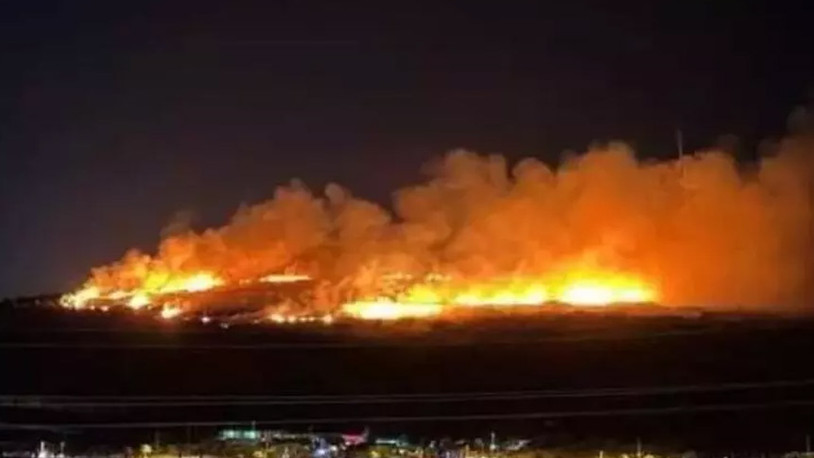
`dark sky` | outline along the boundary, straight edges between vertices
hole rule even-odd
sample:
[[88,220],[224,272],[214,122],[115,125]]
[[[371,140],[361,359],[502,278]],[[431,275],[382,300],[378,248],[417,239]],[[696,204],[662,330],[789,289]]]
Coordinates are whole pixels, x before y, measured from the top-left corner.
[[683,126],[690,147],[713,144],[721,134],[739,134],[745,151],[759,138],[781,133],[789,111],[808,101],[814,81],[812,15],[754,3],[724,2],[640,2],[653,6],[632,8],[627,3],[533,2],[389,2],[261,2],[180,2],[4,2],[0,8],[0,45],[2,52],[0,123],[0,296],[58,291],[81,281],[90,267],[118,258],[127,247],[153,248],[162,229],[177,211],[191,211],[198,225],[222,223],[241,202],[255,202],[269,196],[275,186],[298,176],[317,189],[334,179],[362,195],[386,203],[392,189],[418,179],[421,163],[456,146],[513,157],[532,155],[554,162],[565,148],[580,150],[594,140],[623,139],[633,142],[644,157],[673,154],[674,127]]

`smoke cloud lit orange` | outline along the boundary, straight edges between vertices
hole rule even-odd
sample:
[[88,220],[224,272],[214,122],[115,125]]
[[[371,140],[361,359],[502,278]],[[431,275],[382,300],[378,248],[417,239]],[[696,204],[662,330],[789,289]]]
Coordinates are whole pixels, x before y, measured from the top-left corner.
[[[187,292],[227,289],[234,285],[309,282],[309,300],[287,305],[287,310],[316,314],[337,313],[380,318],[435,315],[450,307],[537,305],[551,301],[580,305],[655,302],[673,306],[720,307],[774,307],[803,305],[811,297],[812,269],[812,144],[810,135],[800,134],[780,142],[773,153],[754,164],[740,165],[724,151],[708,150],[667,161],[639,161],[628,146],[616,142],[567,159],[555,169],[533,158],[510,164],[502,157],[455,150],[428,167],[429,180],[394,192],[393,211],[351,195],[346,189],[332,183],[319,195],[297,181],[278,188],[271,200],[240,209],[226,226],[171,236],[163,240],[154,256],[132,250],[116,263],[94,269],[84,287],[63,299],[67,305],[78,306],[116,297],[123,303],[163,305],[161,298]],[[169,318],[195,307],[184,304],[162,309]]]

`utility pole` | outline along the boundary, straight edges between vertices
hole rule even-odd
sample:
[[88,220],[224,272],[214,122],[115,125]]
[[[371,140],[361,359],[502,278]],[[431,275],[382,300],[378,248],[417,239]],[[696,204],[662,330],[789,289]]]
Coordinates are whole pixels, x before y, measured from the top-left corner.
[[684,163],[683,165],[684,148],[683,133],[681,129],[677,128],[675,133],[676,135],[677,163],[681,177],[682,182],[683,184],[684,172]]
[[805,439],[805,448],[806,456],[809,457],[811,452],[811,447],[810,434],[806,434]]
[[637,458],[641,458],[642,456],[642,446],[641,441],[639,437],[637,437],[636,442],[636,454]]

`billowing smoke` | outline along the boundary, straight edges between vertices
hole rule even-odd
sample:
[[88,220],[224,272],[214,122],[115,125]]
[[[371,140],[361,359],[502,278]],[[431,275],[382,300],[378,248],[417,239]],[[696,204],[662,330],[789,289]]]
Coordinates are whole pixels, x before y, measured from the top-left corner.
[[812,226],[814,190],[814,138],[804,129],[779,142],[757,163],[740,164],[726,151],[710,149],[667,161],[642,161],[624,143],[610,143],[567,158],[555,169],[534,158],[509,164],[503,157],[456,150],[427,166],[427,181],[395,192],[392,211],[353,196],[348,190],[333,183],[317,194],[298,181],[279,187],[269,201],[240,208],[227,225],[199,232],[175,231],[164,239],[153,256],[131,250],[119,262],[93,270],[89,283],[103,290],[130,290],[148,282],[161,283],[176,275],[209,271],[228,284],[276,273],[303,273],[328,285],[315,301],[337,302],[342,295],[361,296],[378,293],[385,275],[405,272],[417,278],[439,272],[456,279],[532,278],[583,269],[634,273],[653,284],[664,304],[709,307],[744,306],[801,306],[812,297],[814,241]]

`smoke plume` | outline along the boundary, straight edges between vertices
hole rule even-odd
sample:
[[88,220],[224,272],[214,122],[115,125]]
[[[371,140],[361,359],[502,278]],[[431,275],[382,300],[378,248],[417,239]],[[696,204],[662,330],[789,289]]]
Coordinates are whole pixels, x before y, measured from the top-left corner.
[[333,183],[318,194],[297,180],[279,188],[268,201],[240,208],[226,225],[198,232],[174,230],[161,242],[154,256],[131,250],[118,262],[93,270],[89,282],[103,290],[132,289],[146,282],[162,282],[175,275],[207,271],[229,283],[281,272],[304,273],[330,286],[318,301],[338,301],[340,296],[379,294],[384,276],[402,272],[418,277],[440,272],[459,282],[565,275],[574,270],[597,269],[610,272],[632,272],[654,285],[664,304],[709,307],[787,307],[804,305],[812,296],[814,240],[812,226],[814,137],[804,128],[779,142],[757,162],[741,165],[725,150],[703,150],[669,161],[641,161],[625,143],[610,143],[567,158],[555,168],[531,157],[512,164],[502,157],[457,149],[427,166],[427,181],[395,191],[391,210],[356,197],[347,189]]

